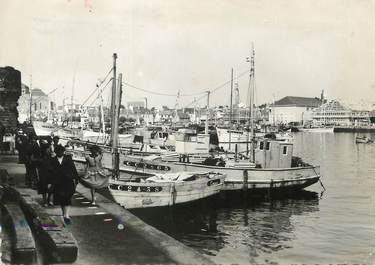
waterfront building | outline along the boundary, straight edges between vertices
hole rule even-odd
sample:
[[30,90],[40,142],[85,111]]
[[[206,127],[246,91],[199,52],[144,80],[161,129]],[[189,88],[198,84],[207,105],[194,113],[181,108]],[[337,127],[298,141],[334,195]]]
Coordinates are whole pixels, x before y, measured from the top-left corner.
[[41,114],[45,114],[46,115],[49,109],[49,100],[48,95],[44,93],[41,89],[37,88],[31,90],[31,94],[32,110],[33,111],[35,115]]
[[128,101],[127,104],[127,108],[133,111],[134,110],[135,112],[138,108],[139,111],[139,109],[143,109],[147,108],[147,106],[146,101]]
[[155,116],[155,122],[166,123],[171,123],[173,118],[174,112],[174,110],[162,108],[164,109],[162,110],[157,111],[156,115]]
[[326,125],[347,126],[351,126],[368,125],[370,122],[370,112],[365,110],[351,110],[349,107],[345,106],[336,100],[331,100],[313,111],[313,124],[319,126]]
[[303,124],[307,122],[312,120],[312,111],[318,107],[322,104],[322,100],[318,98],[300,97],[287,96],[275,102],[269,112],[269,120],[276,124],[281,124],[296,123]]
[[351,124],[355,126],[366,126],[370,124],[371,123],[370,116],[370,111],[364,110],[352,110],[351,113]]
[[[247,124],[249,121],[249,107],[242,104],[239,104],[239,106],[232,110],[232,124]],[[230,118],[230,108],[227,108],[223,110],[223,111],[220,118],[222,119],[224,123],[229,124]],[[256,122],[263,119],[262,109],[259,107],[255,107],[254,112],[255,122]]]

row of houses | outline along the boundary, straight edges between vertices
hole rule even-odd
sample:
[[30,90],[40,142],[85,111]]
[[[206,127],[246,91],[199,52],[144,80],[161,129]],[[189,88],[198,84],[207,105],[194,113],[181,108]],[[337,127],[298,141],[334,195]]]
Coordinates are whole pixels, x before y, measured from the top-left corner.
[[[261,123],[278,125],[282,124],[309,125],[321,126],[324,125],[340,125],[344,126],[361,125],[368,125],[371,121],[371,112],[367,110],[356,110],[348,107],[336,100],[327,101],[322,98],[312,98],[287,96],[277,101],[273,104],[265,104],[254,108],[254,116],[256,121]],[[228,106],[218,106],[210,108],[208,113],[207,108],[192,108],[170,109],[164,106],[160,109],[153,108],[147,109],[143,106],[133,106],[128,104],[127,108],[121,110],[120,116],[132,118],[139,123],[153,124],[154,123],[204,123],[208,116],[210,124],[229,124],[229,122],[237,124],[246,124],[249,120],[249,107],[244,105],[239,104],[234,105],[231,111]]]
[[[271,104],[264,104],[254,108],[255,120],[267,124],[272,124],[277,125],[282,124],[315,125],[319,126],[324,125],[341,125],[345,126],[360,125],[366,125],[371,123],[371,119],[375,121],[371,114],[375,112],[371,112],[367,110],[356,110],[348,107],[336,100],[327,101],[322,97],[316,98],[287,96]],[[228,106],[218,106],[210,108],[209,111],[205,108],[191,108],[171,109],[165,106],[160,109],[152,108],[148,109],[146,101],[137,101],[133,102],[127,102],[127,106],[120,107],[120,117],[124,120],[132,120],[139,124],[143,123],[147,124],[164,123],[204,123],[209,116],[209,123],[216,124],[229,124],[229,122],[237,124],[246,124],[249,120],[249,107],[236,102],[231,110]],[[53,119],[59,121],[65,120],[73,116],[80,120],[85,124],[92,123],[96,124],[100,122],[101,118],[100,110],[98,106],[83,106],[79,104],[65,104],[58,106],[50,100],[49,96],[40,89],[36,88],[31,90],[25,85],[21,83],[22,94],[18,102],[19,121],[22,122],[29,119],[31,113],[32,119]],[[109,120],[109,108],[104,108],[104,114],[105,120]]]

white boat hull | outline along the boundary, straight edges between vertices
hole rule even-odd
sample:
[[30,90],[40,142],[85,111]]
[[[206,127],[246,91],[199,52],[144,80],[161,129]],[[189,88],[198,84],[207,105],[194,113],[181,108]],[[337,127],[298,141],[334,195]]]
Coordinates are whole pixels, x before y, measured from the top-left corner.
[[200,179],[192,181],[169,182],[143,183],[120,181],[111,180],[109,187],[110,192],[116,202],[128,209],[145,208],[154,207],[169,206],[196,201],[216,194],[220,192],[223,186],[224,180],[224,176],[221,175],[216,177]]
[[333,133],[334,131],[334,127],[328,127],[326,128],[304,128],[298,129],[302,132],[306,132],[323,133]]

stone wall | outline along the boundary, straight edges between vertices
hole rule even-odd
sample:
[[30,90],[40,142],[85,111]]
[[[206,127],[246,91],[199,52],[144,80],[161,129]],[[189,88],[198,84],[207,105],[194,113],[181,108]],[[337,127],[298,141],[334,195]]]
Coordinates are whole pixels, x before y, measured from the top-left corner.
[[18,100],[21,94],[21,75],[20,71],[16,70],[12,67],[6,66],[8,67],[0,67],[0,134],[7,132],[15,132],[17,126],[18,112],[17,108],[18,104]]

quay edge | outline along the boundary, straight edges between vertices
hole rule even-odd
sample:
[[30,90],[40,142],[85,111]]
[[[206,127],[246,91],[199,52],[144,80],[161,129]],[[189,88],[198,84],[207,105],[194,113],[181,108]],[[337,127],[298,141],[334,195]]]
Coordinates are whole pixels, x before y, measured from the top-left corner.
[[[170,264],[216,264],[197,251],[194,250],[151,226],[147,224],[124,208],[97,193],[97,205],[103,210],[115,217],[126,226],[126,229],[132,230],[134,233],[142,238],[170,259]],[[0,166],[6,166],[8,175],[13,180],[18,177],[14,176],[16,170],[20,171],[21,165],[16,165],[16,156],[7,156],[3,163],[0,155]],[[87,198],[90,196],[90,191],[79,184],[77,188],[77,193]],[[11,157],[13,157],[14,162],[9,162]],[[20,194],[25,194],[20,189]],[[79,244],[78,246],[78,253],[79,251]],[[18,181],[22,183],[22,180]],[[79,260],[79,254],[78,256],[78,262]],[[18,175],[23,175],[21,174],[15,174]]]
[[334,132],[346,132],[351,133],[355,132],[360,133],[374,133],[375,131],[375,126],[367,126],[363,127],[334,127]]
[[[106,211],[110,213],[140,236],[157,248],[178,264],[202,264],[207,265],[215,263],[198,252],[186,246],[180,242],[144,222],[140,219],[121,206],[111,201],[100,194],[96,194],[96,204]],[[91,195],[89,190],[78,184],[77,190],[81,195],[89,199]]]

